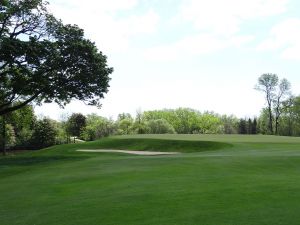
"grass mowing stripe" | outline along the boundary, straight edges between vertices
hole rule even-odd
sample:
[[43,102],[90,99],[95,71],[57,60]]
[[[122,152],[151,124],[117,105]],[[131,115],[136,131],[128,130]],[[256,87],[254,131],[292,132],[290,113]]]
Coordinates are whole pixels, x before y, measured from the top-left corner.
[[[81,144],[55,146],[46,150],[33,152],[22,155],[0,159],[0,199],[0,217],[1,225],[57,225],[88,225],[92,224],[107,225],[147,225],[151,224],[168,225],[270,225],[299,225],[300,173],[300,144],[299,139],[291,139],[266,136],[265,140],[260,136],[241,136],[183,135],[162,136],[173,140],[159,140],[161,135],[146,136],[138,138],[151,140],[138,140],[136,135],[132,141],[129,137],[117,137]],[[75,149],[100,149],[109,145],[118,148],[152,148],[162,151],[164,147],[172,151],[176,145],[186,154],[152,157],[104,154],[78,153]],[[199,145],[208,142],[229,143],[219,148],[204,148]],[[126,141],[117,141],[122,138]]]

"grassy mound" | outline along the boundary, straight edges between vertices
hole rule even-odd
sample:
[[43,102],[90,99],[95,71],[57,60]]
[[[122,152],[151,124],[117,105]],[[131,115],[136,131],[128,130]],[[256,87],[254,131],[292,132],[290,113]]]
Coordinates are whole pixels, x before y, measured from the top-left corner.
[[206,141],[197,141],[175,140],[152,139],[132,138],[122,139],[110,138],[106,138],[87,144],[83,144],[79,147],[83,148],[104,149],[134,150],[147,151],[154,151],[177,152],[188,153],[195,152],[199,152],[215,150],[223,149],[232,147],[232,145],[227,143],[222,142]]

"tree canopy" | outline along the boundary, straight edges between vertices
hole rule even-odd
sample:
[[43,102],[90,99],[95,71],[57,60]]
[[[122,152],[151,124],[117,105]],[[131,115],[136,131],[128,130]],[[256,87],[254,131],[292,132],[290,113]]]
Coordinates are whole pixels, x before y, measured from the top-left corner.
[[86,118],[83,114],[79,113],[73,113],[68,120],[66,126],[67,133],[73,136],[79,137],[81,132],[86,125]]
[[39,104],[46,102],[55,102],[62,106],[68,103],[73,99],[78,99],[85,102],[90,105],[95,105],[100,106],[100,100],[108,91],[110,76],[113,69],[107,65],[107,58],[99,51],[94,43],[84,37],[84,31],[76,25],[64,25],[61,20],[57,19],[47,11],[47,2],[40,0],[2,0],[0,7],[0,116],[20,108],[33,101]]
[[291,85],[289,81],[285,78],[279,81],[279,79],[277,75],[268,73],[269,74],[262,74],[258,79],[258,84],[256,85],[256,89],[260,91],[264,92],[267,105],[268,113],[268,117],[269,133],[272,134],[274,133],[273,128],[273,122],[275,116],[275,134],[278,134],[279,123],[280,117],[283,111],[283,104],[286,99],[289,98]]

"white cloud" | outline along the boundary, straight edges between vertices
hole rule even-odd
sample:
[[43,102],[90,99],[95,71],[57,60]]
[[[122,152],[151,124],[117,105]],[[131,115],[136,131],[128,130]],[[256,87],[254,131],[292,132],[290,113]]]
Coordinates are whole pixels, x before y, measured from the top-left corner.
[[109,0],[111,1],[103,0],[84,0],[86,1],[78,0],[50,0],[50,3],[53,4],[57,5],[63,8],[68,8],[74,10],[80,10],[84,15],[88,10],[88,12],[92,11],[100,13],[106,12],[111,13],[115,13],[116,11],[127,10],[133,9],[137,5],[139,0]]
[[292,47],[285,49],[282,53],[282,58],[292,60],[300,60],[300,43],[296,45],[295,45]]
[[149,49],[145,51],[145,56],[148,60],[163,61],[171,61],[176,60],[182,58],[191,57],[199,55],[215,53],[216,52],[229,47],[239,47],[246,43],[252,41],[254,37],[250,36],[234,36],[230,38],[221,38],[214,35],[208,34],[200,34],[198,35],[190,36],[178,41],[178,42],[173,43],[166,46],[161,46]]
[[218,50],[225,48],[227,44],[222,40],[216,38],[210,35],[203,34],[205,35],[200,35],[188,37],[181,40],[172,44],[166,46],[162,46],[149,49],[145,52],[146,59],[162,61],[175,60],[181,57],[185,58],[187,56],[192,56],[200,54],[205,54],[212,53]]
[[186,0],[188,1],[183,1],[178,18],[179,20],[188,21],[192,22],[197,29],[202,30],[207,30],[214,33],[224,35],[231,35],[237,33],[240,29],[241,24],[245,20],[254,19],[258,19],[275,15],[280,14],[286,11],[288,0],[225,0],[209,0],[211,1],[203,0]]
[[241,47],[246,44],[255,39],[255,35],[242,35],[240,29],[244,22],[260,19],[284,13],[287,9],[287,4],[290,0],[225,0],[227,1],[221,0],[183,0],[180,5],[178,13],[172,21],[172,25],[177,25],[183,22],[186,23],[192,23],[197,34],[184,37],[182,39],[170,44],[163,46],[158,46],[145,51],[145,55],[147,59],[166,61],[170,61],[175,60],[181,57],[201,55],[202,54],[210,54],[228,48]]
[[153,10],[149,10],[148,12],[140,16],[138,16],[134,15],[129,17],[124,20],[118,21],[116,22],[118,27],[121,31],[124,34],[128,37],[129,37],[140,34],[150,34],[155,32],[156,31],[159,20],[159,16]]
[[287,59],[289,59],[300,60],[300,19],[291,18],[283,21],[276,25],[271,29],[269,37],[257,46],[257,50],[263,51],[272,50],[282,50],[281,54],[282,58]]
[[147,34],[156,32],[157,27],[160,17],[150,8],[145,14],[134,14],[122,17],[115,17],[120,14],[118,12],[134,9],[137,5],[139,0],[115,0],[107,1],[103,0],[99,1],[93,0],[86,0],[83,5],[81,0],[75,0],[58,1],[52,0],[50,3],[50,9],[57,17],[62,19],[66,23],[77,24],[84,29],[87,36],[96,42],[96,43],[104,53],[112,53],[126,51],[130,45],[130,39],[135,36],[143,34]]

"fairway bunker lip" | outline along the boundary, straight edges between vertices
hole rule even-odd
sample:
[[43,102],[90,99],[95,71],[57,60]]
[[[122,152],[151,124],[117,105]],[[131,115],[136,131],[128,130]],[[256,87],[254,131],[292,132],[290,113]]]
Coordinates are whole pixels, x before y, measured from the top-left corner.
[[91,152],[108,153],[123,153],[137,155],[153,156],[160,155],[171,155],[180,154],[180,152],[169,152],[151,151],[143,151],[125,150],[121,150],[103,149],[79,149],[75,151],[84,152]]

